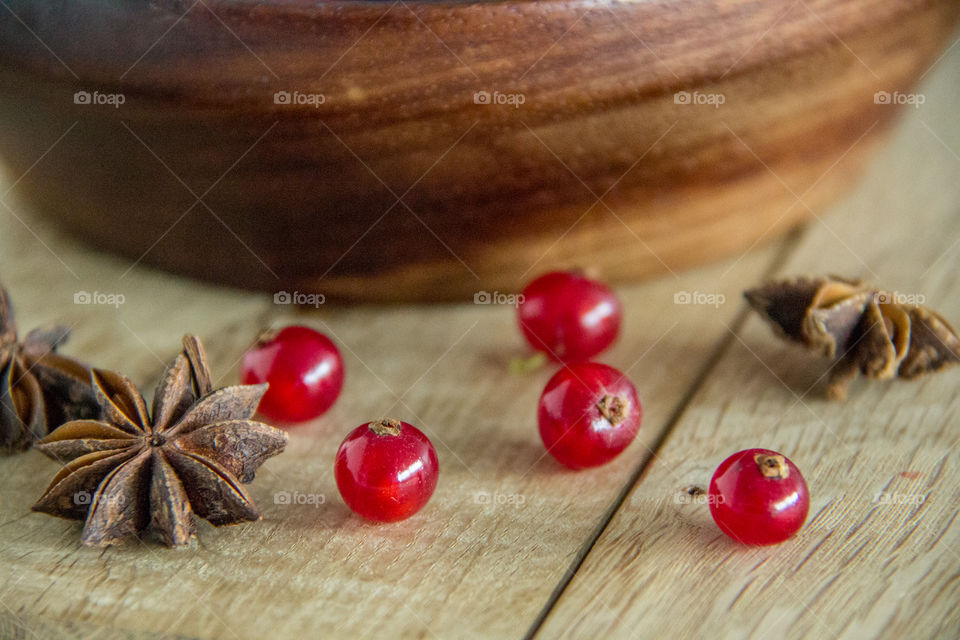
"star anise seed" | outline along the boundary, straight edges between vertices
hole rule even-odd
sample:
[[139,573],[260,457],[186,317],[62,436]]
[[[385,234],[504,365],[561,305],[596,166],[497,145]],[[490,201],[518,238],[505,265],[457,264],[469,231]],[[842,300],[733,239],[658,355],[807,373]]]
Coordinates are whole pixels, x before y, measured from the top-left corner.
[[196,515],[217,526],[260,520],[260,513],[240,484],[252,481],[256,470],[266,459],[283,451],[288,438],[284,432],[251,419],[268,385],[244,385],[212,390],[201,343],[193,336],[184,337],[184,349],[165,370],[156,390],[152,406],[148,411],[144,398],[129,380],[111,371],[93,370],[92,383],[103,412],[103,419],[70,421],[53,432],[37,446],[43,453],[65,464],[33,509],[60,517],[84,520],[81,543],[90,546],[105,546],[152,533],[169,546],[187,546],[196,536]]
[[750,305],[766,319],[781,336],[799,342],[823,355],[838,359],[831,369],[826,391],[829,398],[844,399],[850,382],[861,374],[873,379],[913,378],[925,373],[936,372],[960,363],[960,337],[944,318],[923,306],[900,303],[895,295],[860,282],[832,276],[828,278],[797,278],[772,282],[744,293]]
[[78,362],[55,353],[56,349],[69,338],[69,329],[62,327],[32,330],[22,341],[18,340],[12,305],[5,289],[0,285],[0,453],[10,453],[27,449],[54,428],[70,420],[99,417],[99,407],[90,384],[90,369]]

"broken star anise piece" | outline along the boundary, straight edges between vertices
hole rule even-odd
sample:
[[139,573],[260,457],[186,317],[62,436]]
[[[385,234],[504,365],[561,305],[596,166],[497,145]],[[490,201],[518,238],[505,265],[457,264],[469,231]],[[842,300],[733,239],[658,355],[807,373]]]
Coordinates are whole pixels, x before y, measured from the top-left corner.
[[845,399],[850,382],[861,374],[874,379],[913,378],[926,373],[938,371],[960,363],[960,337],[945,319],[921,305],[900,303],[897,295],[871,287],[859,281],[836,277],[822,278],[798,278],[771,282],[744,294],[751,306],[770,322],[779,334],[837,360],[830,372],[826,393],[831,399]]
[[85,521],[81,542],[89,546],[104,546],[152,533],[169,546],[187,546],[196,535],[195,514],[217,526],[260,520],[260,513],[240,484],[252,481],[257,468],[268,458],[281,452],[288,441],[285,432],[251,419],[268,385],[233,386],[213,391],[201,346],[196,337],[184,337],[184,351],[168,366],[157,387],[151,410],[130,380],[110,371],[94,370],[91,380],[103,411],[103,420],[77,420],[61,426],[37,445],[41,452],[65,464],[33,509],[57,516]]
[[12,305],[5,289],[0,285],[0,454],[26,450],[53,428],[69,420],[95,418],[99,416],[99,407],[90,384],[90,370],[78,362],[55,353],[56,348],[69,338],[69,329],[62,327],[32,330],[22,341],[18,340]]
[[746,291],[744,295],[752,307],[768,321],[779,335],[802,344],[828,357],[835,357],[843,348],[858,324],[872,292],[860,282],[835,278],[800,278],[770,282],[758,288]]

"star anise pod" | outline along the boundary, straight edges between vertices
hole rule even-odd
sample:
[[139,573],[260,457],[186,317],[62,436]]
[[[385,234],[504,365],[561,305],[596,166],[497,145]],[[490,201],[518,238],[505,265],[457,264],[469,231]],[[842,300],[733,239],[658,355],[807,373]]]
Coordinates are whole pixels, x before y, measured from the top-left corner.
[[66,463],[33,509],[57,516],[85,521],[81,542],[90,546],[104,546],[152,533],[169,546],[188,545],[196,535],[196,515],[217,526],[260,520],[260,513],[240,484],[252,481],[256,470],[266,459],[283,451],[288,438],[284,432],[251,419],[268,385],[241,385],[212,390],[201,344],[192,336],[184,337],[184,351],[173,360],[161,377],[149,412],[141,395],[129,380],[111,371],[93,370],[92,384],[103,411],[103,419],[71,421],[48,435],[37,447],[51,458]]
[[944,318],[922,305],[901,303],[899,295],[863,284],[863,281],[838,278],[799,278],[775,281],[744,293],[747,300],[783,337],[799,342],[823,355],[839,359],[831,369],[826,394],[833,399],[845,399],[849,383],[861,374],[873,379],[912,378],[931,372],[936,372],[960,363],[960,340],[956,332]]
[[32,330],[22,341],[18,341],[12,305],[5,289],[0,285],[0,454],[26,450],[49,431],[69,420],[99,417],[99,407],[90,384],[90,370],[79,362],[55,353],[56,348],[68,340],[70,330],[62,326]]

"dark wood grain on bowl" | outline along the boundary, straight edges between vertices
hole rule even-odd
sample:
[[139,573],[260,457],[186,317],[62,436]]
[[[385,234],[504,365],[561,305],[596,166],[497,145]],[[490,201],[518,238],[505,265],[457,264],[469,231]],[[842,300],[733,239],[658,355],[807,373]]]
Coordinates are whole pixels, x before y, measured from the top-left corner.
[[[11,196],[56,218],[63,228],[132,259],[205,279],[268,290],[294,289],[343,298],[377,300],[465,298],[480,289],[514,290],[531,274],[558,266],[591,265],[613,281],[679,269],[742,250],[817,212],[846,189],[898,109],[874,100],[875,91],[906,92],[942,49],[960,14],[956,1],[751,0],[737,3],[685,0],[667,2],[325,3],[296,1],[248,2],[57,3],[8,1],[20,20],[0,20],[0,153],[14,176],[20,176],[69,128],[67,135],[19,182]],[[121,106],[74,104],[76,91],[123,94]],[[476,92],[523,96],[521,104],[476,104]],[[323,104],[277,104],[275,94],[323,95]],[[723,96],[723,104],[684,104],[675,97],[682,90],[693,96]]]

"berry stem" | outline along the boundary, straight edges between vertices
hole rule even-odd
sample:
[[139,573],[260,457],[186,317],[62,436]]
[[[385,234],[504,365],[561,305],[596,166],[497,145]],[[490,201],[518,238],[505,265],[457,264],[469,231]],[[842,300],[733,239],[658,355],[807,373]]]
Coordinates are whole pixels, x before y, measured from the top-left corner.
[[511,359],[509,366],[510,372],[517,375],[521,375],[538,370],[546,364],[547,360],[547,354],[539,351],[528,357],[519,357]]
[[401,432],[401,422],[395,419],[385,418],[385,419],[374,421],[370,423],[369,428],[374,434],[381,436],[399,436]]
[[596,406],[603,417],[614,426],[616,426],[623,422],[626,416],[626,403],[618,396],[604,395]]
[[774,455],[756,454],[754,459],[763,477],[772,478],[784,479],[789,477],[789,469],[782,455]]

